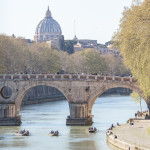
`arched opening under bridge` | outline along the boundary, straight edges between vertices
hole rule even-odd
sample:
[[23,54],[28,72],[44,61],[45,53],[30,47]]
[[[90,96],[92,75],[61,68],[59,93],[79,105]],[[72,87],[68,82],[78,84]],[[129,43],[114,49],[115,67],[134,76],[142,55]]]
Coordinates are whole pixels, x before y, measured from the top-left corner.
[[[22,122],[31,123],[36,122],[36,121],[40,123],[48,122],[52,124],[53,124],[53,121],[57,119],[54,118],[58,115],[64,116],[64,120],[60,120],[65,124],[66,123],[66,119],[69,114],[69,107],[66,94],[64,94],[63,90],[58,88],[54,85],[55,86],[49,86],[40,84],[35,86],[30,85],[20,94],[20,98],[18,95],[17,104],[16,102],[17,114],[22,116],[21,117]],[[22,106],[22,104],[25,105],[27,106]],[[27,103],[28,105],[28,106],[26,105]]]
[[[135,103],[132,98],[131,99],[129,92],[130,94],[132,90],[125,88],[119,88],[121,89],[115,88],[111,88],[111,89],[103,91],[100,96],[97,96],[92,102],[92,106],[90,112],[94,117],[93,118],[94,126],[99,126],[102,122],[105,123],[107,128],[112,124],[116,125],[118,123],[116,122],[122,123],[126,123],[126,121],[130,118],[134,118],[137,111],[140,111],[140,103]],[[147,110],[147,105],[145,101],[143,99],[142,102],[142,106],[143,110]],[[113,91],[114,93],[111,92]],[[124,89],[124,93],[123,91]]]

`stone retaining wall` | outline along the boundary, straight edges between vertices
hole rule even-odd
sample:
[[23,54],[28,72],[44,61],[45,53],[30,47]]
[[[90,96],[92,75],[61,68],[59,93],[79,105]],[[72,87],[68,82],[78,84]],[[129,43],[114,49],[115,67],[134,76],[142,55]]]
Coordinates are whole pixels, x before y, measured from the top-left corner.
[[149,149],[141,147],[127,143],[128,142],[120,141],[119,139],[115,139],[114,136],[115,135],[107,135],[107,140],[110,144],[114,145],[114,146],[124,150],[149,150]]
[[37,99],[27,100],[22,102],[22,105],[28,105],[41,103],[55,101],[59,100],[63,100],[67,99],[63,96],[52,96],[54,97],[50,97],[46,99],[42,98],[43,99]]
[[59,96],[63,96],[63,95],[60,91],[55,88],[48,86],[44,86],[40,85],[42,86],[37,86],[32,88],[28,91],[24,97],[23,101],[25,101],[37,99],[48,99],[52,97]]

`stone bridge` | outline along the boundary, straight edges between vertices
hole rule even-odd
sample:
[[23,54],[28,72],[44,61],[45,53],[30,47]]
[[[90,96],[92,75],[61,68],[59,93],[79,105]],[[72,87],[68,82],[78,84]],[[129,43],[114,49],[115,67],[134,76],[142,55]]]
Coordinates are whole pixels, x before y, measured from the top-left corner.
[[[0,75],[0,125],[20,125],[21,121],[21,117],[19,115],[22,100],[26,93],[32,88],[39,85],[44,85],[54,87],[60,91],[66,98],[68,102],[70,110],[70,114],[67,118],[66,125],[92,125],[92,108],[95,101],[97,97],[107,90],[112,88],[121,87],[130,89],[142,95],[142,93],[136,83],[136,80],[130,77],[105,76],[93,75],[89,75],[67,74],[32,74],[28,75],[24,74],[19,74],[11,75],[5,74],[7,75]],[[9,96],[5,96],[3,91],[8,86],[12,93],[13,94]]]

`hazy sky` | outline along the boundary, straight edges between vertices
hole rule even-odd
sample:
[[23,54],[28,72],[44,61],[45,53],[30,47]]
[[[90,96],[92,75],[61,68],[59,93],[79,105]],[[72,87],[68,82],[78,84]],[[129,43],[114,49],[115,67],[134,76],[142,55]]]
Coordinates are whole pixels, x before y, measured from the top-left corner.
[[[61,25],[62,33],[65,37],[65,39],[73,39],[75,33],[80,40],[81,39],[89,39],[98,40],[99,43],[104,43],[110,40],[113,34],[117,29],[125,6],[131,7],[132,0],[0,0],[0,34],[5,33],[6,35],[10,35],[14,34],[17,36],[33,39],[35,32],[36,27],[39,22],[44,18],[48,5],[51,11],[53,18]],[[74,24],[75,26],[75,32],[74,31]]]

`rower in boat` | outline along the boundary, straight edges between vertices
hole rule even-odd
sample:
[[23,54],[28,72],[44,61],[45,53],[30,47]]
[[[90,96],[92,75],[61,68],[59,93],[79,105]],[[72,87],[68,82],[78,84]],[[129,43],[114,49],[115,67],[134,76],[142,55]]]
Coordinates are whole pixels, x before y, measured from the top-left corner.
[[21,136],[29,136],[30,134],[28,130],[26,132],[25,128],[24,130],[21,130],[20,133]]
[[96,127],[91,127],[87,130],[91,133],[96,133],[97,131]]
[[58,130],[56,131],[52,130],[49,134],[52,136],[58,136],[59,135],[59,131]]

